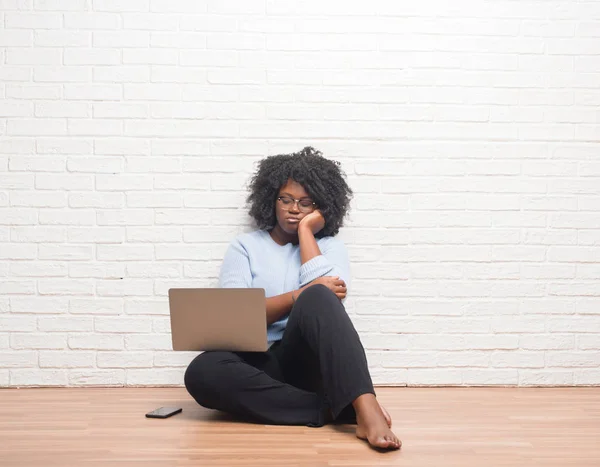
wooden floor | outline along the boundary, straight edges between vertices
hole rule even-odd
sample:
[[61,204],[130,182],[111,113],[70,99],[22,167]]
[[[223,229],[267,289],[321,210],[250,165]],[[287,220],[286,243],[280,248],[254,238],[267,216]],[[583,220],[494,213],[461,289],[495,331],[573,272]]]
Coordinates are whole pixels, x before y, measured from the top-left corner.
[[[403,450],[383,454],[372,450],[363,442],[355,438],[352,426],[330,426],[318,429],[303,427],[279,427],[240,423],[199,407],[182,388],[55,388],[51,389],[0,389],[0,466],[20,467],[153,466],[382,466],[491,466],[600,467],[600,388],[380,388],[377,396],[393,417],[395,433],[403,440]],[[183,406],[183,413],[164,420],[144,418],[144,414],[158,406]]]

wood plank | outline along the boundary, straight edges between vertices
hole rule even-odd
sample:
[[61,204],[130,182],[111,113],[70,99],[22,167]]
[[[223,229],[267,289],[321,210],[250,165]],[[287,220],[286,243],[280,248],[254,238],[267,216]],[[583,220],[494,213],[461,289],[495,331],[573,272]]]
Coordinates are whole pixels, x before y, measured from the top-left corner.
[[[379,399],[393,417],[395,433],[403,440],[403,450],[383,454],[374,451],[354,436],[354,427],[343,425],[320,428],[267,426],[243,423],[198,406],[183,388],[37,388],[35,389],[0,389],[0,467],[59,466],[168,466],[380,466],[497,466],[600,467],[600,388],[378,388]],[[183,413],[164,420],[144,418],[145,413],[158,406],[183,406]]]

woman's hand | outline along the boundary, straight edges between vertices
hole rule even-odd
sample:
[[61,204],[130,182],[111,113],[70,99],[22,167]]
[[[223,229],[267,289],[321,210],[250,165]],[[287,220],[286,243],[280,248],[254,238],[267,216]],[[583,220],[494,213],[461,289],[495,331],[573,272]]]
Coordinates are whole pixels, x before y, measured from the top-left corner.
[[324,228],[325,224],[325,220],[320,210],[316,210],[311,213],[307,215],[300,221],[298,229],[307,228],[311,231],[313,235],[317,233]]
[[320,284],[324,285],[328,288],[341,300],[346,299],[347,289],[346,285],[344,281],[338,277],[330,276],[324,276],[316,279],[309,283],[307,287],[314,285]]

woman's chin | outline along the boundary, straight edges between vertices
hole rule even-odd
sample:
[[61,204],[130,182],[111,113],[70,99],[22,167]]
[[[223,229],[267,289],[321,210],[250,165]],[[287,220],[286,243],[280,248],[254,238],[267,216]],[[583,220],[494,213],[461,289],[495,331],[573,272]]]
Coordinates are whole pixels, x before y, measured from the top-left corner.
[[297,222],[292,222],[286,221],[281,227],[284,232],[291,235],[297,235],[299,223]]

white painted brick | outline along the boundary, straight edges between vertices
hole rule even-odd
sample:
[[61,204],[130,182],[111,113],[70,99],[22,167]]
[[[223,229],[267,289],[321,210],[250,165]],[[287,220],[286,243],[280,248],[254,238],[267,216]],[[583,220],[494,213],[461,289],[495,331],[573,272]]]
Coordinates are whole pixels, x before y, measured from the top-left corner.
[[490,366],[490,352],[483,352],[465,351],[463,352],[452,352],[438,353],[436,354],[435,361],[438,367],[462,367],[466,368],[471,367],[477,368],[478,367],[484,368]]
[[191,362],[198,354],[197,352],[155,352],[154,354],[153,367],[187,367]]
[[140,260],[149,260],[154,259],[153,253],[154,249],[152,245],[102,245],[97,245],[97,259],[105,261],[117,261]]
[[47,210],[40,211],[39,220],[40,225],[93,225],[96,216],[92,210]]
[[30,81],[32,72],[30,67],[24,66],[4,66],[0,71],[0,78],[4,83],[13,81],[18,82]]
[[168,369],[155,369],[141,370],[127,370],[126,383],[132,386],[183,386],[184,369],[178,369],[174,370]]
[[548,285],[548,294],[551,296],[557,295],[558,296],[600,296],[600,287],[597,281],[575,284],[565,283],[552,283]]
[[[123,49],[122,56],[123,65],[139,65],[143,64],[158,65],[176,65],[178,62],[179,51],[175,48],[164,48],[160,49],[154,48],[148,48],[144,49],[140,48],[130,48],[126,49]],[[138,98],[142,98],[138,92],[130,88],[130,94],[138,95]],[[141,95],[144,95],[144,87],[141,87]],[[126,91],[126,99],[131,99],[127,93]]]
[[521,336],[520,341],[520,348],[527,350],[564,350],[573,349],[575,346],[575,338],[573,335],[531,334]]
[[33,45],[33,31],[24,31],[16,30],[14,31],[4,31],[0,33],[0,46],[5,47],[27,47]]
[[[212,227],[203,227],[183,228],[183,239],[185,242],[198,243],[208,243],[219,242],[226,238],[234,238],[239,233],[239,229],[235,227],[219,227],[216,226]],[[176,237],[174,233],[172,237]]]
[[473,386],[483,386],[494,385],[498,386],[513,385],[517,385],[519,380],[519,373],[517,370],[509,369],[464,369],[461,371],[462,379],[462,384]]
[[97,228],[80,228],[74,227],[68,229],[67,237],[69,242],[74,243],[122,243],[125,238],[124,231],[119,228],[105,228],[101,227]]
[[38,243],[61,243],[66,241],[66,231],[64,228],[56,227],[47,227],[43,229],[38,226],[34,227],[15,227],[11,228],[11,241],[15,242]]
[[172,350],[172,343],[170,334],[134,334],[125,336],[125,348],[128,350]]
[[35,179],[35,188],[39,190],[92,190],[94,187],[94,181],[93,177],[89,175],[71,174],[66,175],[46,174],[36,174]]
[[120,31],[95,31],[93,34],[93,48],[110,48],[133,47],[148,47],[150,44],[150,33],[145,31],[118,30]]
[[153,365],[153,361],[154,357],[152,352],[122,352],[98,352],[96,360],[98,368],[114,368],[118,369],[127,368],[151,368]]
[[127,242],[146,242],[150,243],[163,242],[181,242],[182,238],[182,233],[181,228],[171,227],[141,227],[137,228],[127,228]]
[[580,230],[577,232],[578,244],[583,245],[592,245],[592,246],[600,244],[597,234],[595,230]]
[[122,132],[123,124],[122,120],[111,120],[107,119],[97,120],[86,120],[72,119],[68,119],[68,133],[77,136],[105,136],[119,134]]
[[548,319],[548,332],[554,332],[589,333],[596,333],[600,332],[600,319],[596,316],[570,316],[566,317],[552,317]]
[[33,184],[34,178],[33,174],[22,174],[8,173],[0,175],[0,185],[5,189],[14,189],[21,190],[26,189],[33,188]]
[[[184,189],[205,191],[210,189],[210,176],[200,174],[184,175],[167,175],[160,174],[154,176],[154,189],[179,189],[184,190]],[[130,176],[134,178],[138,176]]]
[[4,244],[0,244],[0,259],[17,260],[28,260],[35,259],[37,255],[37,244],[14,244],[6,243]]
[[148,106],[146,104],[130,103],[121,103],[99,102],[93,104],[93,112],[94,118],[143,118],[149,116]]
[[114,370],[86,369],[84,370],[70,370],[68,375],[69,381],[69,385],[76,386],[125,386],[125,370],[119,369]]
[[67,375],[65,370],[29,369],[22,370],[10,370],[10,385],[13,387],[58,386],[66,386],[67,382]]
[[461,370],[455,369],[441,369],[438,368],[434,369],[408,369],[408,386],[419,386],[423,385],[432,386],[445,386],[449,384],[461,384],[462,380],[462,374]]
[[167,307],[165,300],[140,299],[134,298],[136,299],[126,299],[125,304],[125,310],[126,314],[141,315],[169,315],[168,305]]
[[[93,147],[92,140],[72,138],[54,138],[38,138],[36,146],[37,154],[63,155],[79,155],[92,153]],[[68,108],[68,104],[65,104]]]
[[129,0],[125,6],[117,0],[93,0],[93,7],[94,11],[120,12],[131,11],[138,12],[149,11],[150,0]]
[[518,382],[519,386],[572,386],[574,381],[574,372],[554,369],[533,370],[525,369],[519,369],[519,380]]
[[113,332],[117,330],[124,333],[148,333],[152,331],[152,322],[150,319],[138,318],[127,318],[118,316],[120,317],[96,317],[94,323],[94,328],[96,332]]
[[[207,164],[210,164],[210,160],[207,156],[210,152],[210,147],[207,141],[195,140],[184,140],[180,139],[172,140],[159,140],[161,139],[152,141],[152,155],[159,156],[163,156],[167,155],[171,156],[186,155],[191,155],[203,161],[208,160]],[[190,172],[191,170],[186,169],[185,172]],[[221,166],[224,161],[220,160]],[[207,169],[206,171],[211,171]]]
[[42,119],[40,118],[35,120],[29,119],[9,120],[7,126],[6,132],[10,135],[23,136],[63,136],[67,134],[67,127],[65,119]]
[[157,279],[154,284],[154,292],[156,296],[161,296],[166,298],[168,295],[168,291],[170,288],[174,288],[178,287],[183,288],[206,287],[217,287],[216,280],[211,282],[207,280],[203,281],[197,279],[189,280],[185,280],[179,279],[175,280]]
[[89,368],[94,366],[95,356],[95,352],[75,351],[71,350],[67,351],[59,351],[41,350],[39,357],[39,364],[40,368],[59,368],[63,369],[68,368]]
[[383,367],[400,368],[431,368],[436,366],[436,361],[435,352],[409,352],[387,352],[382,355],[381,362]]
[[23,280],[8,280],[0,279],[0,294],[5,295],[33,295],[36,291],[35,282],[22,279]]
[[134,175],[120,175],[100,175],[96,176],[96,189],[102,191],[137,191],[152,190],[154,177],[150,176]]
[[495,368],[540,368],[544,367],[544,352],[497,351],[492,353],[491,358],[491,366]]
[[66,31],[62,30],[58,31],[48,30],[40,30],[35,31],[34,42],[34,46],[39,47],[89,47],[91,44],[91,35],[89,32],[77,31]]
[[[154,263],[143,262],[133,263],[130,262],[127,266],[127,277],[138,278],[173,278],[182,277],[180,263],[164,263],[166,262]],[[190,276],[193,277],[204,277],[204,274],[197,276]],[[187,273],[183,276],[189,277]]]
[[97,295],[103,297],[115,297],[138,296],[149,296],[153,294],[153,285],[151,281],[143,280],[128,279],[126,280],[115,280],[97,281],[96,292]]
[[177,30],[181,15],[175,15],[135,12],[126,12],[121,14],[124,29],[143,30],[163,30],[170,31]]
[[206,1],[191,2],[187,0],[169,1],[171,0],[150,0],[150,11],[162,13],[184,13],[188,14],[203,13],[207,11]]
[[119,13],[101,13],[94,11],[95,12],[76,13],[64,12],[64,27],[67,29],[88,30],[101,29],[115,29],[119,27]]
[[154,214],[152,210],[148,209],[123,209],[118,211],[110,210],[97,210],[97,224],[101,226],[109,226],[113,225],[118,226],[147,225],[152,225]]
[[600,247],[571,246],[550,246],[548,250],[548,260],[557,262],[594,263],[599,261],[600,255]]
[[91,117],[91,106],[86,103],[72,102],[68,103],[62,102],[41,102],[36,103],[35,110],[36,117],[83,117],[81,118]]
[[67,295],[93,295],[93,283],[88,280],[60,279],[50,278],[52,279],[39,279],[37,288],[40,295],[60,295],[58,296]]
[[211,258],[209,248],[192,248],[188,245],[156,245],[155,252],[155,260],[208,260]]
[[120,208],[124,207],[125,201],[125,196],[121,193],[70,193],[68,197],[69,208],[106,208],[110,209],[115,208]]
[[14,48],[6,48],[6,64],[11,65],[60,65],[62,62],[62,50],[58,48],[30,48],[16,47]]
[[68,260],[72,261],[83,260],[92,260],[92,250],[91,246],[60,245],[39,245],[39,259],[44,260]]
[[120,85],[112,84],[71,84],[69,83],[64,85],[64,99],[67,100],[102,101],[119,101],[122,97],[122,89]]
[[60,85],[53,85],[32,83],[27,83],[25,84],[17,84],[13,85],[7,84],[6,87],[5,98],[23,99],[52,99],[56,100],[60,98],[62,93]]
[[94,350],[119,350],[124,348],[124,335],[120,334],[107,334],[85,333],[69,333],[68,343],[69,349]]
[[546,363],[548,367],[562,367],[574,369],[580,367],[600,367],[600,352],[598,351],[575,352],[555,351],[550,351],[546,353]]
[[6,316],[0,316],[0,329],[9,330],[12,332],[31,332],[36,330],[37,328],[36,318],[34,316],[12,315],[8,315]]
[[16,191],[10,194],[10,205],[20,207],[48,207],[55,208],[66,207],[67,198],[65,192],[54,192],[46,193],[42,192]]
[[10,297],[10,310],[12,313],[33,314],[62,314],[68,312],[68,299],[64,297]]
[[126,195],[127,203],[127,207],[132,208],[175,208],[183,206],[183,196],[181,193],[152,191],[154,192],[128,193]]
[[66,349],[67,345],[67,334],[51,333],[11,333],[10,340],[11,348],[16,350],[35,349]]
[[600,334],[595,335],[581,335],[577,337],[578,346],[577,344],[578,349],[583,350],[600,350]]
[[0,154],[15,155],[29,155],[35,153],[35,142],[28,138],[21,138],[5,137],[0,143]]
[[33,106],[31,103],[18,100],[4,100],[0,105],[0,117],[29,117],[33,116]]
[[67,158],[67,170],[70,172],[95,173],[113,173],[122,171],[123,161],[119,158],[110,156],[106,157],[100,156],[97,157],[89,156],[84,157],[86,158],[78,157]]
[[121,314],[123,310],[123,302],[119,299],[104,299],[95,297],[87,299],[79,298],[74,298],[69,301],[69,313],[73,314],[96,315],[110,315]]
[[[207,50],[185,49],[180,51],[179,64],[185,67],[179,67],[180,70],[195,66],[200,68],[208,66],[231,67],[239,66],[240,60],[238,57],[239,52],[230,50]],[[161,76],[163,81],[167,79],[166,68],[160,68],[161,71],[155,69],[159,67],[153,67],[153,80],[157,80]],[[184,97],[191,95],[199,97],[203,92],[201,89],[189,87],[184,89]],[[206,82],[206,75],[204,73],[202,83]]]
[[152,32],[150,36],[150,46],[160,48],[164,47],[168,48],[187,49],[202,49],[206,47],[206,36],[207,35],[195,32],[164,32]]
[[[309,144],[342,163],[355,195],[342,237],[348,248],[354,280],[346,307],[363,338],[374,381],[393,384],[598,385],[599,372],[590,365],[598,350],[600,295],[598,287],[598,178],[597,149],[600,64],[596,47],[598,6],[588,3],[542,9],[537,5],[471,5],[468,17],[455,6],[397,3],[343,5],[343,16],[338,3],[309,3],[135,0],[124,6],[115,0],[3,0],[1,6],[0,96],[5,97],[0,113],[0,276],[7,293],[0,303],[9,332],[0,334],[0,348],[9,349],[14,334],[41,336],[34,326],[41,317],[60,316],[53,335],[69,332],[69,346],[98,357],[98,350],[139,350],[167,373],[156,375],[154,369],[127,371],[128,360],[114,360],[115,368],[36,373],[41,362],[23,362],[31,367],[0,370],[0,385],[19,383],[59,380],[64,385],[182,384],[182,371],[192,357],[170,352],[167,289],[173,285],[216,286],[221,260],[233,236],[252,229],[244,207],[246,183],[264,155],[288,153]],[[153,324],[140,335],[66,331],[71,320],[124,314]],[[44,356],[64,355],[66,366],[79,363],[64,346]],[[538,357],[555,355],[555,368]],[[12,351],[36,352],[25,346]]]
[[[113,66],[95,66],[93,70],[93,81],[101,83],[146,83],[150,78],[150,67],[141,63],[136,65],[121,65],[117,67]],[[142,115],[136,115],[143,118],[146,114]],[[118,117],[118,115],[113,116]]]
[[6,352],[2,352],[2,357],[0,360],[0,368],[30,368],[37,367],[38,361],[38,356],[37,352],[31,351],[8,351]]

